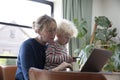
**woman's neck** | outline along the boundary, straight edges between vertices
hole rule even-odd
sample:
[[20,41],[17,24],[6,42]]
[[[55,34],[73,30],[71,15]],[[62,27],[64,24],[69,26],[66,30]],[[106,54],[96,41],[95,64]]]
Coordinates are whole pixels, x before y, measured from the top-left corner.
[[39,36],[38,36],[35,38],[37,42],[43,45],[46,45],[46,42],[42,40],[43,39]]

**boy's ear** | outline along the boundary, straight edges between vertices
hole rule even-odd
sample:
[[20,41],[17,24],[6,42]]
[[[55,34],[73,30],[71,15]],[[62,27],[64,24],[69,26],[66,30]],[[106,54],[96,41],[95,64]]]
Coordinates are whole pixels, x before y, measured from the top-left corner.
[[55,34],[59,37],[63,36],[62,32],[61,34]]

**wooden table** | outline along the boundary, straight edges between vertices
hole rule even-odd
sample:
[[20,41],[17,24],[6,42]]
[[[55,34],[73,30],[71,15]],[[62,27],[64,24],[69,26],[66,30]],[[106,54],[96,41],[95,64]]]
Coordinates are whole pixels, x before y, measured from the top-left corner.
[[35,68],[30,68],[29,73],[30,80],[120,80],[120,73],[116,73],[115,72],[113,73],[112,73],[108,72],[110,73],[106,72],[80,72],[76,71],[78,72],[74,71],[67,71],[69,72],[65,71],[56,71],[42,70]]

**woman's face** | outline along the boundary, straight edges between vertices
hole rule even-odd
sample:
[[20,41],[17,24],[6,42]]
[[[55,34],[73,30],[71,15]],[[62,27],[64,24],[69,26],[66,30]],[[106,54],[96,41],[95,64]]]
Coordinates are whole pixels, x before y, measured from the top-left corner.
[[49,43],[53,42],[56,34],[56,30],[57,26],[55,22],[52,22],[50,25],[45,27],[44,25],[45,28],[41,31],[40,30],[40,34],[38,35],[40,35],[43,42],[47,43],[47,42]]

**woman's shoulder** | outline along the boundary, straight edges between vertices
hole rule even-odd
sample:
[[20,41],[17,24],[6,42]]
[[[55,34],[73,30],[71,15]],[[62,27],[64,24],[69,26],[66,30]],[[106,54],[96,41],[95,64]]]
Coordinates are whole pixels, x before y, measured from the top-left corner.
[[34,38],[28,38],[30,39],[26,39],[23,43],[30,43],[34,41]]
[[27,39],[24,41],[23,42],[21,45],[21,48],[26,48],[24,49],[28,48],[26,49],[31,48],[39,47],[37,46],[38,44],[35,40],[34,38],[30,38],[28,39]]
[[46,45],[44,46],[42,45],[38,42],[37,42],[35,38],[30,38],[26,40],[23,42],[23,46],[24,45],[28,46],[26,45],[37,47],[45,47],[46,49]]
[[36,44],[36,42],[34,38],[30,38],[26,40],[24,41],[23,41],[22,45],[27,45]]

